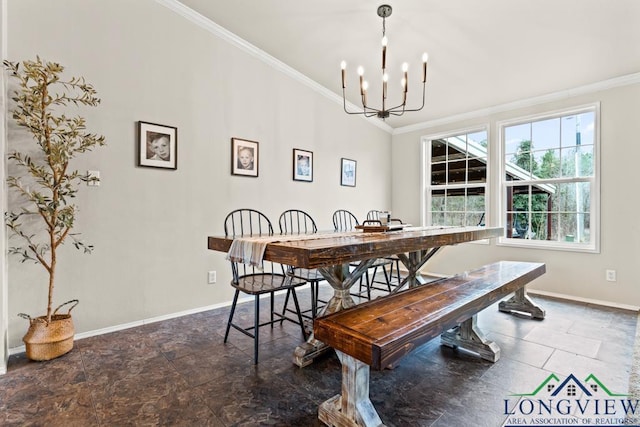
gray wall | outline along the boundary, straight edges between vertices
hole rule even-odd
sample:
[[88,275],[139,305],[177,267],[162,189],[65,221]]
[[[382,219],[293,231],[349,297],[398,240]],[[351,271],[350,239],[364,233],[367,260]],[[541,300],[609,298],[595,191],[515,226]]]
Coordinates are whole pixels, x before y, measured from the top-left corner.
[[[599,254],[594,254],[499,246],[494,241],[487,245],[474,243],[445,248],[432,261],[428,268],[432,272],[450,274],[500,259],[538,261],[547,263],[547,274],[531,284],[529,288],[552,294],[569,296],[576,299],[602,302],[625,307],[640,307],[640,290],[634,264],[640,259],[640,223],[637,219],[640,203],[636,188],[638,166],[640,125],[637,114],[640,109],[640,83],[595,91],[580,89],[547,97],[558,99],[550,102],[520,102],[532,105],[499,112],[489,112],[464,120],[450,120],[446,123],[408,132],[399,132],[393,136],[392,153],[392,209],[395,215],[415,224],[420,224],[420,178],[421,136],[436,134],[489,124],[491,145],[498,142],[498,129],[496,123],[503,120],[599,102],[601,110],[600,140],[601,144],[601,249]],[[605,269],[617,269],[617,283],[605,281]],[[491,206],[497,206],[497,195],[491,186],[488,194]],[[497,159],[493,158],[490,179],[497,180]],[[492,216],[491,225],[499,225],[499,218]]]
[[[340,105],[152,0],[8,0],[7,57],[14,61],[38,56],[64,64],[71,75],[83,75],[96,86],[103,101],[100,108],[82,111],[90,130],[106,135],[108,146],[84,157],[74,165],[81,170],[100,170],[102,186],[83,188],[78,199],[80,210],[77,230],[97,249],[89,257],[68,246],[63,248],[55,298],[58,303],[77,297],[82,303],[74,310],[77,332],[83,333],[228,302],[231,296],[229,268],[222,255],[206,250],[206,235],[221,234],[225,213],[239,207],[257,207],[275,220],[282,210],[297,207],[309,211],[324,229],[331,227],[330,213],[339,208],[351,209],[361,217],[371,208],[392,208],[394,215],[418,225],[420,218],[420,136],[489,123],[492,137],[496,141],[496,121],[599,101],[602,115],[601,136],[601,254],[586,254],[472,244],[447,248],[429,264],[430,271],[452,273],[498,259],[517,259],[547,262],[548,273],[530,286],[546,292],[621,305],[640,306],[640,295],[632,266],[640,254],[640,223],[633,217],[640,207],[634,192],[635,173],[640,147],[635,140],[640,133],[640,84],[574,96],[569,92],[560,100],[499,112],[491,112],[392,136],[360,119],[345,115]],[[16,313],[42,314],[46,304],[45,274],[40,267],[11,260],[8,266],[8,292],[4,293],[0,282],[0,304],[7,304],[8,326],[0,315],[0,334],[8,334],[8,347],[19,346],[27,325]],[[171,171],[136,167],[136,121],[140,120],[178,126],[178,171]],[[260,178],[230,176],[230,140],[233,136],[260,141]],[[291,180],[292,148],[314,151],[314,183],[300,183]],[[358,160],[357,188],[339,186],[339,165],[341,156]],[[9,122],[10,145],[27,141],[29,136]],[[617,269],[617,283],[604,281],[604,269]],[[218,284],[206,285],[206,271],[218,271]],[[0,357],[7,344],[3,336]]]
[[[344,114],[342,106],[152,0],[8,0],[8,58],[14,61],[39,57],[64,64],[70,75],[81,75],[94,84],[103,102],[98,108],[83,110],[90,130],[105,135],[108,144],[75,163],[77,169],[101,171],[101,186],[82,188],[77,203],[81,207],[76,228],[95,249],[93,255],[84,255],[68,245],[62,249],[56,293],[58,303],[77,297],[81,304],[73,311],[77,333],[86,332],[226,302],[231,300],[230,269],[222,254],[206,250],[206,235],[223,234],[223,219],[230,210],[248,206],[265,212],[274,222],[285,208],[302,208],[315,217],[321,230],[331,227],[331,213],[343,207],[363,217],[369,209],[390,207],[390,134],[358,118]],[[41,316],[46,308],[46,279],[43,268],[11,258],[8,269],[9,347],[19,346],[28,324],[15,316],[19,311]],[[178,127],[178,171],[136,167],[136,122],[140,120]],[[238,137],[260,142],[260,177],[256,178],[230,176],[230,137]],[[308,183],[292,181],[292,148],[314,151],[314,182]],[[357,188],[340,187],[339,174],[341,156],[357,160]],[[10,146],[24,142],[29,137],[10,123]],[[218,284],[206,284],[208,270],[217,270]]]

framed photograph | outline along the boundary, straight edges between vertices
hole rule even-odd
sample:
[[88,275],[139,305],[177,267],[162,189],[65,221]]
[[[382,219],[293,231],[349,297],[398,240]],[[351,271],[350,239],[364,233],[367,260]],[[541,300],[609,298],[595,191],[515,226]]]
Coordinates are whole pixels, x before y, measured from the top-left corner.
[[313,152],[299,149],[293,149],[293,180],[299,181],[312,182],[313,180]]
[[354,160],[343,158],[341,160],[341,185],[345,186],[356,187],[356,166],[357,162]]
[[138,121],[138,166],[170,169],[177,170],[177,127],[168,126],[140,121]]
[[259,161],[258,142],[237,138],[231,138],[231,167],[232,175],[237,175],[253,177],[258,177]]

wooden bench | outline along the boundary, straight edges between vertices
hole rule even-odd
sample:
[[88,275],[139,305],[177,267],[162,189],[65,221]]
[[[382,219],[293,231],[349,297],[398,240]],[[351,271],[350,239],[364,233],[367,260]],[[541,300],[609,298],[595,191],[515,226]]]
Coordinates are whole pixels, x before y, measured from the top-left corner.
[[495,362],[500,358],[500,350],[496,344],[487,340],[478,329],[476,323],[476,313],[515,292],[511,300],[500,302],[499,311],[528,313],[532,318],[543,319],[546,313],[526,296],[524,288],[526,284],[545,273],[545,265],[540,263],[514,262],[502,261],[459,275],[443,279],[402,292],[386,296],[315,320],[314,325],[315,338],[334,348],[342,364],[342,395],[337,395],[323,403],[319,409],[319,419],[329,426],[381,426],[382,422],[369,398],[369,367],[379,370],[392,366],[417,347],[441,335],[441,343],[448,346],[464,348],[479,354],[482,358]]

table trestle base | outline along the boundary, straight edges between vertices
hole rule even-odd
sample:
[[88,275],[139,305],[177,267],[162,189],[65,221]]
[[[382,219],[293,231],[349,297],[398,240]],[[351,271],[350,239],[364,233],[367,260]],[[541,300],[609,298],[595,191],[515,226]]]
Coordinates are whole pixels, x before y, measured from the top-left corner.
[[385,427],[369,398],[369,382],[370,366],[340,351],[335,351],[342,365],[342,393],[331,398],[320,405],[318,418],[327,425],[335,427]]
[[441,247],[437,247],[427,250],[423,250],[406,253],[397,254],[397,256],[406,268],[408,273],[404,279],[395,287],[391,293],[396,293],[403,289],[407,284],[409,289],[410,288],[423,285],[429,282],[420,275],[420,270],[425,263],[433,257],[436,253],[440,251]]
[[301,368],[312,364],[316,358],[328,351],[332,348],[316,339],[310,339],[295,348],[292,359],[293,363]]

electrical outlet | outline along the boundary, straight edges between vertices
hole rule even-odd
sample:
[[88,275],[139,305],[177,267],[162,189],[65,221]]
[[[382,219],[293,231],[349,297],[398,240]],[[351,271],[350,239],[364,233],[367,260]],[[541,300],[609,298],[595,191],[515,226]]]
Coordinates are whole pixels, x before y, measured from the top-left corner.
[[216,276],[216,271],[209,271],[208,274],[208,284],[212,284],[216,283],[217,275]]
[[606,280],[612,282],[616,282],[616,270],[606,270]]

